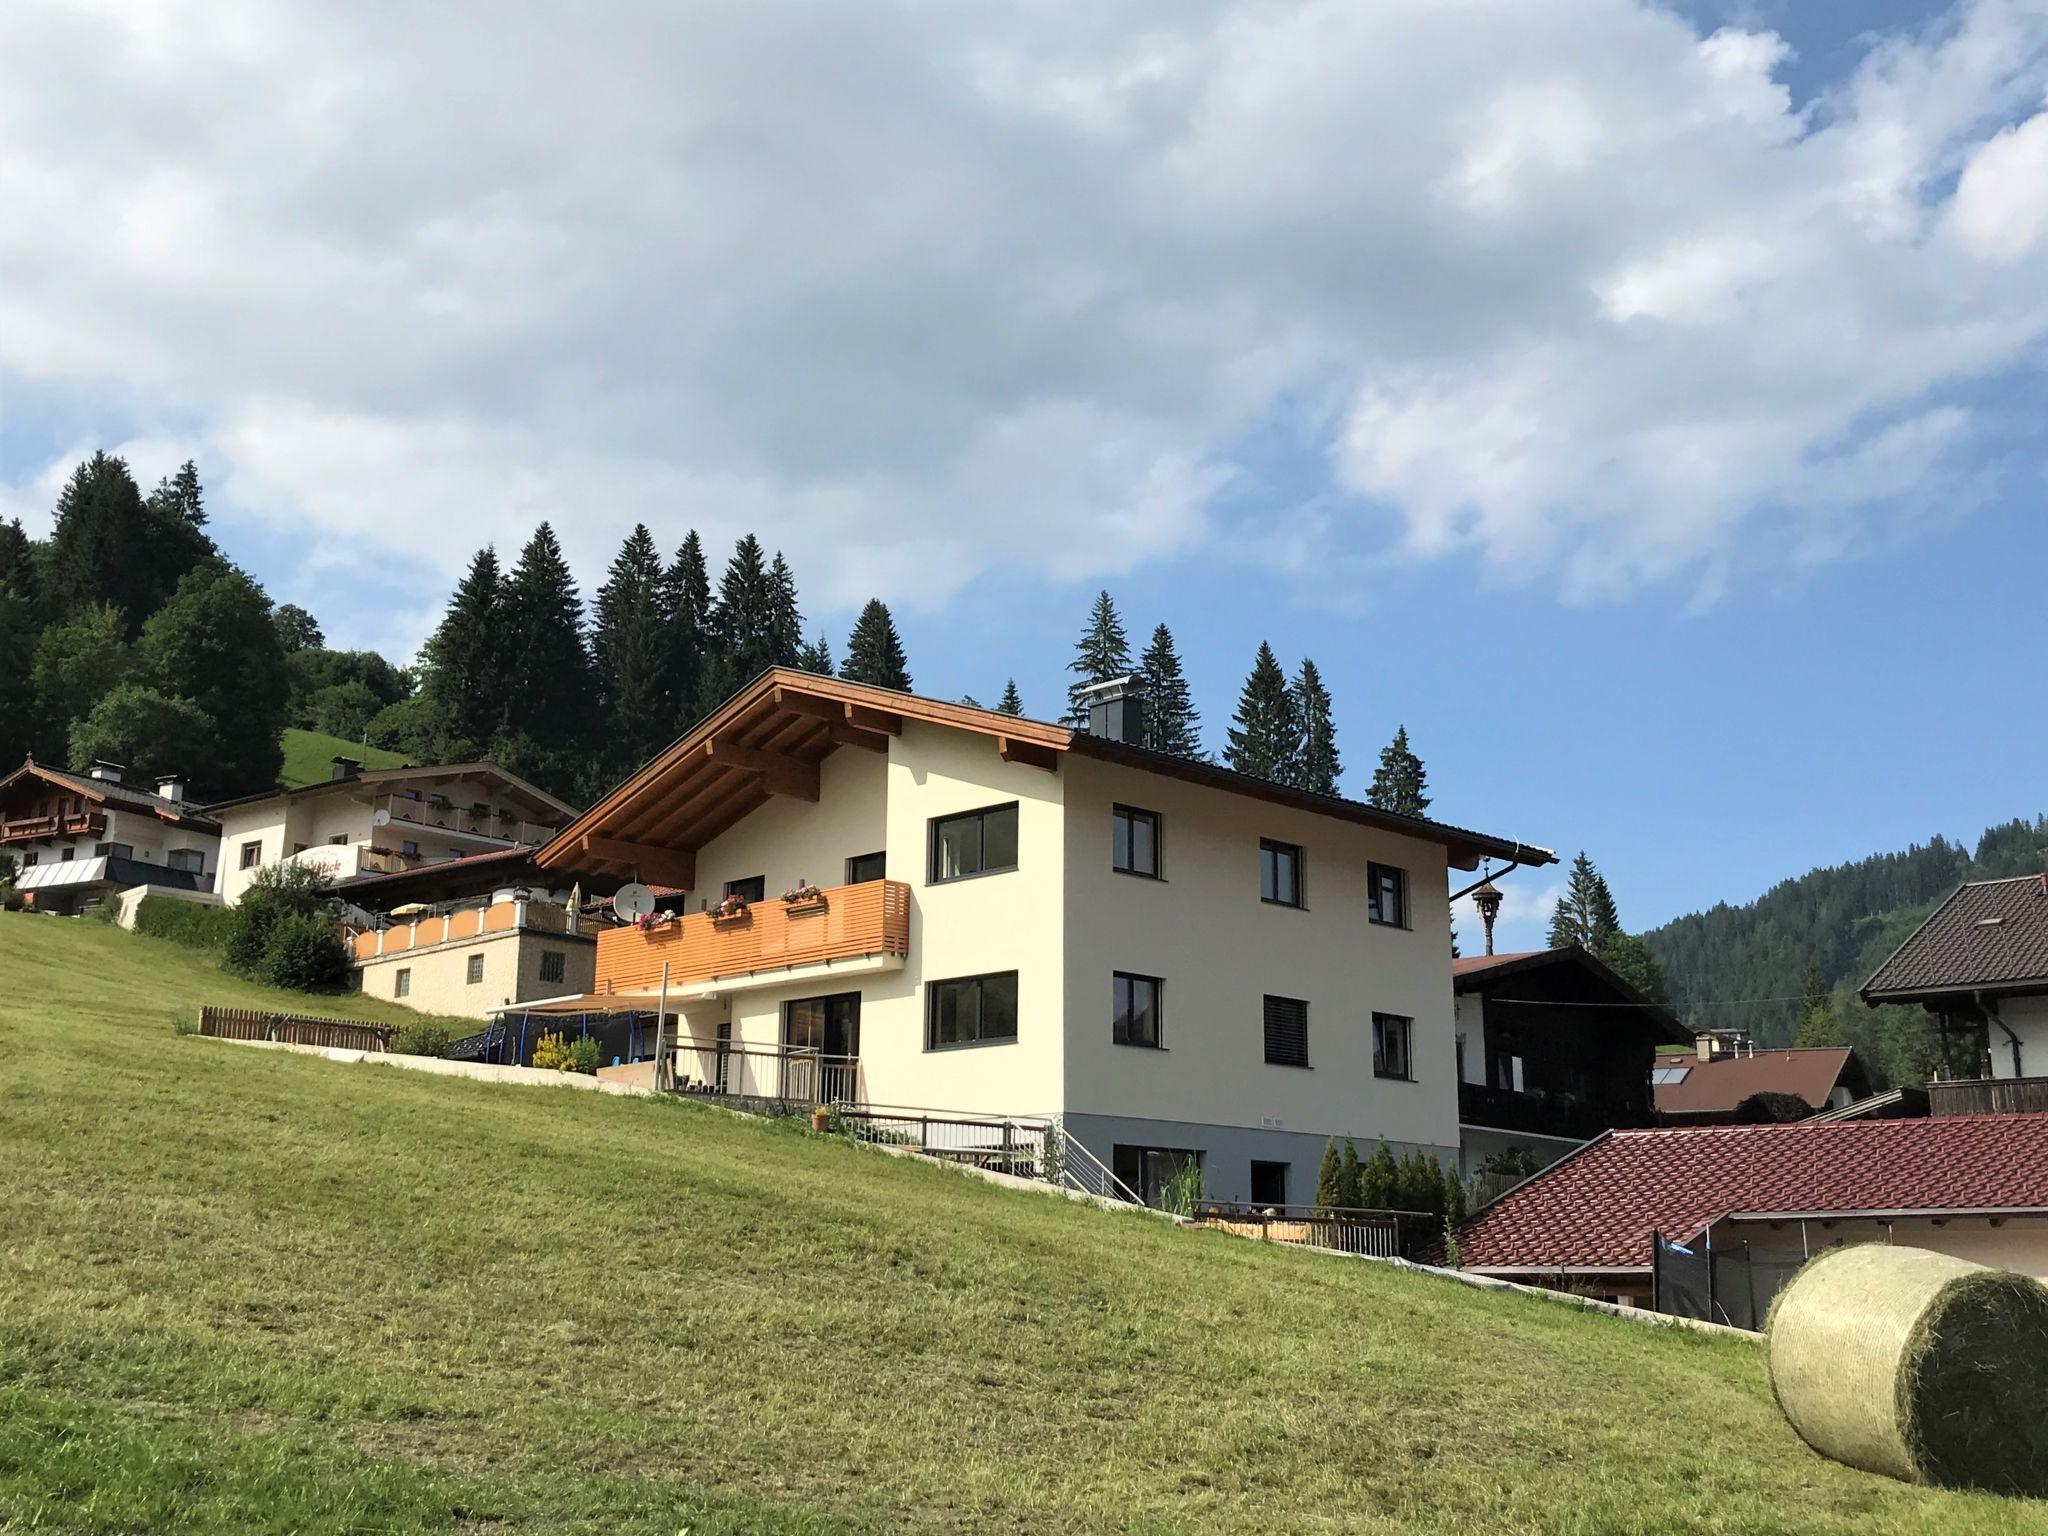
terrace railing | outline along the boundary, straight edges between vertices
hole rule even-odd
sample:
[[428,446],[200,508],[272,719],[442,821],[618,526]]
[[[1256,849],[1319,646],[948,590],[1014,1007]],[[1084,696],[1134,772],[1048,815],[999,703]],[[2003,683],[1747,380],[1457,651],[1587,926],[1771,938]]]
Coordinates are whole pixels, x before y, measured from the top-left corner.
[[859,1105],[865,1094],[861,1063],[857,1056],[829,1054],[810,1048],[724,1044],[686,1035],[675,1043],[672,1056],[672,1081],[675,1091],[687,1095],[729,1099],[781,1109],[802,1109],[825,1105]]
[[1424,1212],[1376,1209],[1252,1204],[1201,1200],[1192,1214],[1200,1224],[1272,1241],[1296,1244],[1377,1257],[1402,1257],[1414,1254],[1442,1235],[1442,1219]]
[[860,1141],[900,1147],[971,1166],[1140,1205],[1140,1197],[1068,1131],[1057,1117],[981,1117],[899,1107],[843,1110],[834,1116],[834,1127]]
[[909,953],[909,887],[898,881],[878,880],[826,889],[813,901],[792,904],[773,898],[757,902],[738,915],[722,918],[708,911],[683,915],[644,929],[630,924],[601,932],[596,961],[596,992],[654,995],[666,964],[671,986],[687,986],[819,963]]

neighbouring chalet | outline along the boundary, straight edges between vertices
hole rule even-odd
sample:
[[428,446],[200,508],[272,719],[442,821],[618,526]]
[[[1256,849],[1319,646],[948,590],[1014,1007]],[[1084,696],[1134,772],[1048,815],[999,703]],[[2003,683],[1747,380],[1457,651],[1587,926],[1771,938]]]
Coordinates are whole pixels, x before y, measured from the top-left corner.
[[1462,1263],[1483,1275],[1587,1292],[1641,1306],[1748,1327],[1759,1327],[1778,1288],[1812,1253],[1849,1243],[1894,1241],[2048,1279],[2048,1115],[1967,1116],[1614,1131],[1562,1159],[1477,1213],[1460,1231]]
[[358,760],[336,757],[329,780],[299,787],[253,794],[206,807],[221,827],[221,895],[232,905],[261,868],[289,860],[313,863],[341,884],[362,875],[406,872],[473,854],[539,846],[576,815],[574,806],[488,762],[366,771]]
[[1575,945],[1545,951],[1463,957],[1451,962],[1456,1001],[1460,1125],[1464,1172],[1476,1174],[1490,1157],[1518,1147],[1540,1168],[1604,1130],[1653,1124],[1651,1075],[1658,1045],[1688,1040],[1691,1034],[1668,1009],[1649,1000],[1590,951]]
[[1929,1011],[1954,1055],[1976,1062],[1977,1079],[1929,1083],[1929,1096],[1983,1110],[2048,1111],[2048,874],[1961,884],[1877,970],[1859,991],[1866,1004],[1915,1004]]
[[597,938],[594,996],[563,1006],[650,1011],[664,993],[680,1024],[673,1069],[687,1086],[735,1095],[788,1096],[795,1080],[832,1099],[972,1114],[1052,1117],[1144,1199],[1193,1161],[1211,1199],[1308,1203],[1328,1136],[1457,1158],[1460,1142],[1448,874],[1490,859],[1551,864],[1546,849],[1264,781],[1142,747],[1142,700],[1114,686],[1102,689],[1087,731],[779,668],[752,682],[539,850],[543,872],[586,875],[601,898],[632,881],[686,893],[641,925],[607,926]]
[[486,1018],[514,1004],[588,994],[594,986],[597,920],[581,915],[582,894],[577,880],[538,868],[530,845],[422,864],[416,869],[366,873],[338,884],[334,891],[351,913],[347,936],[358,987],[365,993],[437,1014]]
[[83,775],[53,768],[30,759],[0,781],[0,852],[11,856],[17,868],[15,886],[35,911],[76,915],[134,887],[198,896],[213,891],[219,860],[220,824],[185,796],[182,781],[166,777],[149,789],[127,786],[120,765],[99,762]]
[[1869,1093],[1867,1074],[1853,1051],[1845,1047],[1759,1049],[1741,1030],[1699,1032],[1692,1052],[1659,1056],[1652,1078],[1659,1119],[1673,1125],[1765,1123],[1804,1119],[1818,1113],[1843,1109]]

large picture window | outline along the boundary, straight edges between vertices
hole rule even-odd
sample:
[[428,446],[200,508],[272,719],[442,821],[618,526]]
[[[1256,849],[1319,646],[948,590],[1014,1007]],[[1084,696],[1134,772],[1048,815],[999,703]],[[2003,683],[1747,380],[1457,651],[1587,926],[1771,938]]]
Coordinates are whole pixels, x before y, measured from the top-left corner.
[[1264,998],[1263,1013],[1264,1057],[1267,1064],[1283,1065],[1306,1068],[1310,1065],[1306,1037],[1308,1005],[1305,1000],[1268,995]]
[[1157,879],[1161,876],[1160,855],[1161,819],[1159,813],[1118,805],[1113,808],[1112,867],[1114,871]]
[[927,1049],[941,1049],[1015,1041],[1018,1031],[1018,977],[1015,971],[930,983],[929,988]]
[[1299,846],[1262,838],[1260,845],[1260,898],[1268,903],[1299,908],[1303,905],[1302,866],[1302,851]]
[[1204,1164],[1204,1152],[1194,1149],[1112,1144],[1112,1167],[1117,1179],[1146,1205],[1156,1208],[1161,1206],[1174,1179],[1191,1164],[1198,1171]]
[[1161,1046],[1160,994],[1162,985],[1159,978],[1117,971],[1114,975],[1113,995],[1114,999],[1113,1039],[1115,1044],[1157,1048]]
[[935,883],[1016,869],[1018,860],[1018,804],[1012,803],[934,819],[931,824],[930,880]]

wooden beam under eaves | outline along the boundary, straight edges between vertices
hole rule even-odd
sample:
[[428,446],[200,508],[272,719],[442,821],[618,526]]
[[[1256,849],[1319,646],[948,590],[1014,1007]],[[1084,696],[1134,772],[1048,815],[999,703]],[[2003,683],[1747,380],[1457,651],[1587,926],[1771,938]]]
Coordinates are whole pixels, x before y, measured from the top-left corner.
[[1004,760],[1053,772],[1058,772],[1060,754],[1055,749],[1036,743],[1026,742],[1007,736],[998,736],[999,753]]
[[846,721],[858,729],[890,735],[900,735],[903,723],[902,715],[849,702],[844,705]]
[[580,839],[581,852],[589,859],[628,866],[637,880],[687,890],[694,889],[696,880],[694,851],[664,848],[595,834],[585,834]]
[[765,788],[774,793],[815,802],[820,798],[818,764],[788,756],[721,740],[714,740],[706,745],[713,763],[759,775]]
[[879,753],[887,753],[889,738],[885,735],[858,728],[843,720],[828,720],[826,724],[827,736],[837,745],[842,745]]

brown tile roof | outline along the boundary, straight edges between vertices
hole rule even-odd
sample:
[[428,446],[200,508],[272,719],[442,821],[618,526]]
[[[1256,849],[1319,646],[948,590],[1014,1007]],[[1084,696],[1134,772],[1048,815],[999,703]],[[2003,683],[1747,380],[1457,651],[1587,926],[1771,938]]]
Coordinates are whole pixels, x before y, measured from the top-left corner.
[[1462,977],[1480,974],[1502,968],[1512,964],[1535,959],[1550,952],[1544,951],[1505,953],[1490,955],[1454,957],[1452,964],[1454,977]]
[[79,792],[112,809],[151,814],[203,831],[219,833],[218,822],[204,813],[200,803],[187,800],[164,800],[147,789],[120,782],[94,779],[89,776],[56,768],[30,759],[0,779],[0,789],[23,777],[37,778]]
[[2048,1115],[2009,1115],[1757,1126],[1722,1126],[1610,1132],[1513,1189],[1474,1217],[1461,1231],[1462,1260],[1470,1269],[1647,1268],[1653,1231],[1683,1242],[1723,1215],[2048,1209]]
[[1959,887],[1872,975],[1861,990],[1865,1000],[1898,1000],[1957,990],[2012,990],[2048,986],[2048,876],[2031,876],[1967,883]]
[[1665,1115],[1702,1115],[1732,1112],[1745,1100],[1758,1093],[1790,1094],[1803,1100],[1814,1110],[1822,1109],[1853,1056],[1848,1048],[1761,1050],[1708,1063],[1693,1057],[1659,1057],[1658,1070],[1688,1069],[1680,1082],[1655,1084],[1654,1094],[1656,1110]]

